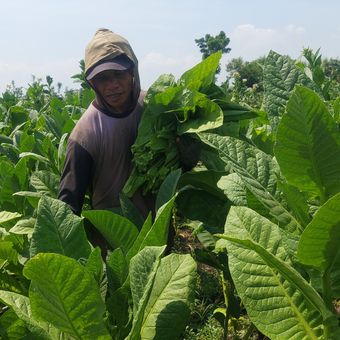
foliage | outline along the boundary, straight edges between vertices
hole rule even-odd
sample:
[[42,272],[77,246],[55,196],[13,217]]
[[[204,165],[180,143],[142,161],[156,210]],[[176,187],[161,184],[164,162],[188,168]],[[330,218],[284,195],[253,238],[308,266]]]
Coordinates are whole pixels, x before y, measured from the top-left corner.
[[[140,336],[143,338],[176,339],[183,331],[189,316],[195,275],[195,263],[191,256],[173,254],[162,258],[167,238],[167,233],[174,197],[160,207],[153,224],[149,218],[143,226],[139,234],[135,234],[132,242],[126,243],[123,237],[118,238],[105,265],[97,248],[92,250],[83,230],[83,219],[74,215],[66,204],[55,199],[44,196],[40,200],[37,211],[38,218],[34,227],[31,244],[31,258],[22,265],[20,281],[29,280],[31,287],[20,294],[14,292],[14,287],[6,286],[0,292],[0,299],[16,313],[17,320],[22,320],[26,326],[25,335],[54,339],[61,336],[71,336],[78,339],[90,339],[94,337],[102,339],[123,338],[133,339]],[[97,211],[83,212],[105,236],[105,220],[93,218],[107,216]],[[3,214],[2,223],[11,226],[21,215]],[[105,217],[114,221],[123,217],[107,212],[111,216]],[[176,325],[169,328],[169,317],[173,320],[177,318]],[[12,252],[12,261],[16,262],[20,253]],[[50,233],[59,235],[58,240],[48,236]],[[73,240],[76,233],[84,236]],[[23,313],[23,307],[28,311]]]
[[[333,302],[340,299],[339,252],[340,139],[339,134],[340,110],[339,86],[336,76],[326,69],[319,53],[306,49],[303,53],[304,63],[271,51],[263,63],[263,90],[252,108],[246,91],[215,85],[215,74],[222,53],[213,54],[188,71],[177,82],[172,75],[163,75],[148,91],[145,110],[134,150],[136,163],[141,166],[131,187],[145,185],[146,178],[157,193],[155,218],[150,214],[146,220],[141,219],[131,201],[123,194],[121,215],[108,211],[85,210],[82,217],[75,216],[66,204],[55,199],[69,133],[94,96],[89,88],[61,95],[54,87],[52,79],[34,80],[27,93],[11,88],[0,99],[0,188],[0,297],[1,301],[0,336],[10,338],[58,339],[62,338],[167,339],[210,337],[226,339],[233,334],[250,337],[255,328],[271,339],[306,338],[339,339],[339,316]],[[192,227],[199,246],[190,249],[192,256],[173,253],[166,247],[170,224],[173,217]],[[200,149],[198,166],[189,171],[181,172],[176,138],[189,137]],[[91,247],[84,231],[84,218],[89,219],[110,245],[108,256],[102,260],[100,249]],[[203,290],[199,291],[195,282],[196,262],[217,272],[213,285],[198,281]],[[169,160],[175,160],[174,166],[161,171]]]
[[226,69],[228,75],[225,83],[226,83],[232,96],[232,100],[239,103],[249,105],[254,108],[260,109],[263,97],[263,65],[266,58],[262,57],[249,62],[245,61],[241,58],[235,58],[228,62]]
[[222,51],[222,53],[228,53],[232,50],[228,47],[227,47],[230,42],[230,40],[226,35],[224,31],[221,31],[219,34],[214,37],[209,34],[206,34],[205,37],[199,38],[200,39],[195,39],[195,42],[200,49],[200,51],[202,54],[202,58],[205,59],[212,54],[213,54],[219,51]]
[[77,74],[72,76],[72,78],[76,83],[80,83],[81,87],[85,89],[89,89],[91,88],[89,84],[86,80],[85,73],[85,62],[82,58],[82,60],[80,60],[79,65],[80,69],[80,73]]
[[[214,37],[209,34],[207,34],[203,37],[198,39],[195,39],[195,42],[199,48],[201,53],[202,53],[202,59],[206,59],[207,58],[211,55],[221,50],[222,54],[226,54],[230,52],[232,48],[226,47],[230,44],[230,40],[226,35],[224,31],[220,31],[220,33]],[[216,74],[220,74],[220,65],[216,70]]]
[[[333,179],[339,178],[339,167],[332,164],[339,161],[340,142],[334,119],[327,111],[322,101],[312,90],[297,86],[289,96],[286,108],[277,128],[275,154],[278,164],[267,167],[274,160],[250,146],[232,137],[226,137],[204,133],[200,134],[201,140],[218,150],[219,156],[242,180],[244,186],[237,189],[244,191],[245,200],[239,202],[240,207],[232,207],[227,217],[224,233],[219,236],[228,242],[217,242],[217,249],[227,249],[229,269],[237,290],[252,321],[260,331],[272,338],[279,338],[283,335],[314,338],[335,336],[339,331],[332,300],[338,297],[334,282],[337,280],[336,260],[338,248],[331,245],[331,232],[335,233],[336,218],[325,219],[326,214],[321,216],[321,211],[330,211],[331,202],[336,200],[339,189]],[[312,285],[316,275],[308,276],[309,268],[297,263],[298,258],[301,262],[311,264],[307,258],[312,249],[316,249],[319,242],[321,227],[330,231],[324,235],[323,250],[328,244],[331,250],[323,253],[322,258],[328,265],[321,267],[313,262],[313,266],[319,270],[319,278],[325,283],[321,287]],[[246,190],[250,191],[259,202],[265,207],[264,211],[253,206],[247,195]],[[314,216],[311,212],[312,202],[318,204],[319,210]],[[270,296],[262,294],[264,287],[272,286]],[[225,186],[221,185],[228,195],[233,194],[229,185]],[[322,142],[313,143],[316,136],[322,136]],[[324,173],[323,166],[331,171],[331,175]],[[295,171],[294,164],[298,165],[299,173]],[[319,158],[330,155],[325,161]],[[296,133],[301,133],[302,138],[298,137]],[[326,147],[327,151],[318,150]],[[307,164],[301,166],[305,159]],[[316,110],[321,116],[315,115]],[[328,181],[333,182],[329,187]]]
[[223,110],[228,103],[221,89],[214,85],[214,76],[222,53],[217,52],[183,74],[177,82],[171,75],[162,75],[150,88],[146,97],[146,106],[138,130],[137,138],[132,148],[134,169],[124,189],[124,193],[131,197],[138,188],[142,186],[144,194],[148,192],[157,192],[160,185],[168,173],[181,167],[181,157],[179,148],[175,140],[182,140],[189,135],[203,131],[219,128],[223,122]]
[[240,56],[239,58],[235,58],[228,62],[226,69],[229,75],[230,80],[231,79],[236,77],[240,78],[246,87],[252,87],[255,85],[259,87],[259,90],[263,90],[262,85],[263,69],[263,65],[266,57],[260,57],[255,60],[251,61],[244,61]]
[[[195,278],[195,263],[190,256],[173,255],[163,258],[164,246],[167,240],[169,223],[174,203],[176,186],[180,173],[176,173],[167,179],[157,198],[157,214],[153,222],[151,216],[138,228],[124,217],[109,212],[91,211],[83,212],[103,234],[112,248],[106,263],[102,260],[99,249],[93,249],[85,235],[83,217],[75,216],[66,204],[55,199],[65,155],[65,148],[68,135],[93,96],[91,90],[83,89],[78,92],[67,92],[63,97],[53,90],[52,79],[48,77],[46,85],[39,80],[33,82],[25,94],[13,91],[12,96],[5,95],[1,113],[3,120],[1,127],[1,152],[0,161],[3,172],[1,176],[0,250],[1,280],[0,295],[2,310],[0,321],[2,335],[18,334],[22,337],[53,339],[65,337],[84,338],[137,338],[142,331],[143,337],[163,338],[166,333],[171,339],[179,336],[186,324],[185,315],[189,316],[192,298],[191,293]],[[148,268],[153,268],[152,275],[146,277],[143,285],[136,284],[140,277],[140,272],[146,272]],[[124,213],[129,217],[134,216],[133,205],[125,199]],[[168,328],[168,315],[178,318],[177,327]],[[108,224],[113,221],[116,227],[111,230]],[[158,254],[152,261],[147,254]],[[127,223],[136,232],[131,234]],[[138,268],[129,265],[138,261]],[[140,301],[143,309],[137,310]],[[157,306],[157,312],[151,306]],[[15,334],[14,325],[18,327]],[[138,294],[141,300],[135,299]]]
[[324,70],[325,76],[330,78],[331,79],[335,82],[339,83],[340,81],[340,60],[335,58],[324,58],[322,61],[322,67]]

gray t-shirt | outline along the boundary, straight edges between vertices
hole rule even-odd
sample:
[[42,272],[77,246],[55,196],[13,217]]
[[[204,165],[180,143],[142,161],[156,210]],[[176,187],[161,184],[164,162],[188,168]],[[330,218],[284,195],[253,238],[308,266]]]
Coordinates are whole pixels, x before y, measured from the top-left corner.
[[[77,123],[69,138],[64,170],[61,180],[59,198],[70,205],[75,213],[80,214],[86,190],[89,191],[92,209],[107,209],[119,206],[119,195],[132,169],[131,159],[132,159],[131,147],[136,139],[138,126],[142,114],[145,92],[141,92],[138,102],[134,110],[126,115],[110,115],[103,112],[91,104]],[[143,214],[147,213],[148,208],[140,193],[136,193],[132,200]]]

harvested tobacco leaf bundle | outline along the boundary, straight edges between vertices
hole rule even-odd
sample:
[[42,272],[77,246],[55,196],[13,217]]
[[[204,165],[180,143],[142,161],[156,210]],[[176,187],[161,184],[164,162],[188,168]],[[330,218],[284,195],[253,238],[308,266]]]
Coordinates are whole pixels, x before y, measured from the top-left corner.
[[145,101],[145,107],[138,130],[137,138],[132,148],[134,168],[123,190],[124,194],[131,197],[141,186],[144,194],[151,192],[156,193],[166,176],[172,171],[181,167],[180,154],[177,141],[196,133],[220,127],[223,123],[223,112],[220,106],[206,94],[214,83],[216,71],[222,53],[217,52],[183,74],[177,82],[173,75],[163,75],[149,88]]

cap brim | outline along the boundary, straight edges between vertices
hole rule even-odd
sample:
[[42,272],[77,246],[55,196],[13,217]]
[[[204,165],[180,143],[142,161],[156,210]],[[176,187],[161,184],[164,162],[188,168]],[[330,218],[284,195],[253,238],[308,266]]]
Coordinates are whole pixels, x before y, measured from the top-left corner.
[[124,60],[119,60],[118,62],[112,61],[105,62],[99,65],[95,66],[91,72],[90,72],[86,78],[89,80],[93,79],[96,75],[104,71],[109,70],[115,70],[122,71],[127,70],[132,67],[132,63],[130,60],[126,59]]

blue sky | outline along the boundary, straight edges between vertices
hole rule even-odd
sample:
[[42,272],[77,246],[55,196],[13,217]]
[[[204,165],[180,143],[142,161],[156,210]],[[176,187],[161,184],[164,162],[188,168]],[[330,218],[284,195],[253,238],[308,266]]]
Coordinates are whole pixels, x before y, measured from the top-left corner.
[[138,58],[142,86],[146,89],[161,73],[171,73],[178,77],[186,70],[200,61],[201,55],[194,41],[208,33],[216,36],[222,29],[231,40],[229,46],[232,50],[230,54],[223,56],[222,67],[232,58],[241,57],[245,60],[252,60],[268,53],[271,48],[279,53],[298,58],[303,47],[320,48],[323,56],[340,58],[340,1],[324,0],[283,0],[279,1],[257,0],[250,1],[242,0],[232,1],[224,0],[146,0],[142,1],[128,0],[54,0],[1,0],[0,25],[0,93],[4,91],[7,85],[13,80],[17,86],[26,87],[33,75],[39,78],[51,75],[55,82],[61,82],[64,88],[76,88],[71,76],[79,71],[79,60],[83,58],[85,46],[98,28],[103,27],[111,29],[127,38],[133,47]]

